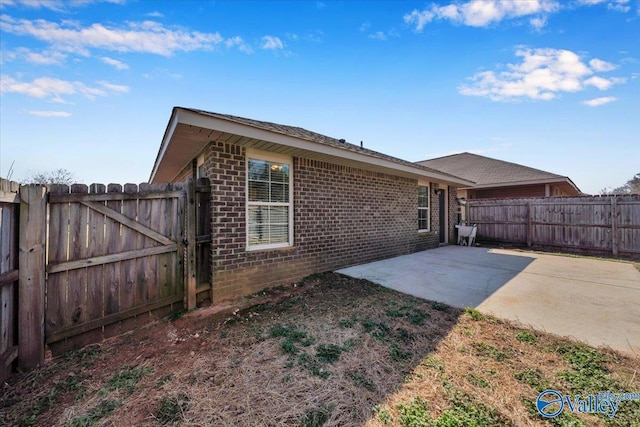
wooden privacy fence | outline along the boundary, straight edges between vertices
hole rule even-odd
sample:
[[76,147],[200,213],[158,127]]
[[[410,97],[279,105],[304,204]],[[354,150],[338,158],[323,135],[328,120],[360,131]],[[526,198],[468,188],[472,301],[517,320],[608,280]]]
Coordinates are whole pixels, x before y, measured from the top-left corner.
[[27,369],[35,367],[43,361],[45,343],[56,354],[119,334],[176,310],[195,307],[198,292],[210,292],[209,271],[210,238],[205,235],[210,230],[208,204],[210,188],[206,179],[197,183],[158,184],[94,185],[50,186],[48,193],[44,187],[11,185],[12,192],[0,192],[2,227],[0,270],[2,307],[0,319],[0,360],[7,376],[16,357],[20,367]]
[[622,196],[598,196],[514,199],[471,200],[467,202],[467,223],[478,225],[478,238],[482,240],[518,243],[530,246],[550,247],[566,251],[633,256],[640,254],[640,195],[626,195]]
[[4,180],[0,180],[0,381],[8,376],[18,356],[18,315],[18,307],[17,302],[19,273],[18,266],[18,225],[20,205],[20,201],[18,193],[19,184]]

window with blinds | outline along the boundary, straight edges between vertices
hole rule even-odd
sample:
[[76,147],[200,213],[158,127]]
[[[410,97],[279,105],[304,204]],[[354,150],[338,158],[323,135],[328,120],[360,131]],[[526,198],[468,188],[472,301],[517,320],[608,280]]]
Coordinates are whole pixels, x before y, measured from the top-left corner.
[[430,201],[429,192],[429,186],[418,185],[418,231],[429,231],[430,227],[430,222],[429,205]]
[[248,165],[247,218],[248,225],[247,234],[248,248],[255,249],[290,246],[292,242],[291,229],[291,221],[292,205],[290,200],[291,182],[290,164],[285,162],[249,158]]

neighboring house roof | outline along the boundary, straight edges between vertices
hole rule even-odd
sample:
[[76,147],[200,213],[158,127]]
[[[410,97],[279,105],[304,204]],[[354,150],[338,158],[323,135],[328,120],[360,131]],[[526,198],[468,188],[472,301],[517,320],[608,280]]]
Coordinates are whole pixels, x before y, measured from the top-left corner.
[[459,176],[475,183],[471,188],[475,189],[521,185],[561,183],[571,192],[582,194],[578,188],[568,177],[513,163],[466,152],[423,161],[417,163],[437,170]]
[[349,165],[385,172],[392,172],[399,175],[430,179],[456,186],[467,186],[473,184],[469,180],[425,166],[393,157],[334,138],[301,128],[229,115],[181,107],[174,108],[149,180],[155,182],[172,181],[210,141],[222,141],[229,142],[250,148],[275,151],[280,153]]

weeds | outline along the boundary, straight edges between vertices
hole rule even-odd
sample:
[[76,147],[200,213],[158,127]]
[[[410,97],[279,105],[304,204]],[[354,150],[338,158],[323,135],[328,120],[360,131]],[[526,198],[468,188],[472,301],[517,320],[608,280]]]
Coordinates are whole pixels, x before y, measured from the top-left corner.
[[485,320],[485,316],[476,309],[471,307],[467,307],[464,312],[469,315],[473,320],[478,321]]
[[127,394],[132,394],[136,387],[137,382],[141,380],[145,376],[152,372],[151,368],[134,368],[130,366],[125,366],[125,368],[111,376],[108,381],[108,390],[122,390]]
[[188,411],[190,399],[185,393],[180,393],[173,396],[163,398],[158,406],[155,416],[159,424],[164,426],[167,425],[175,425],[184,419],[184,412]]
[[399,413],[399,418],[398,420],[401,426],[406,427],[421,427],[428,426],[431,420],[429,416],[428,407],[426,402],[418,396],[416,396],[407,404],[400,404],[396,407]]
[[113,400],[107,399],[101,401],[99,405],[91,409],[87,415],[76,418],[69,423],[65,424],[65,427],[90,427],[96,425],[96,423],[103,418],[111,415],[115,410],[117,408],[122,405],[122,402],[118,400]]
[[537,340],[535,336],[529,331],[519,331],[515,336],[518,341],[525,343],[535,343]]
[[444,303],[438,302],[432,302],[431,307],[435,310],[439,311],[448,312],[450,308],[450,306]]
[[405,318],[412,324],[419,326],[423,324],[426,319],[430,317],[430,314],[424,311],[408,305],[404,305],[398,309],[395,308],[386,310],[386,315],[390,317],[399,318]]
[[483,388],[488,388],[490,384],[489,383],[486,379],[473,373],[469,373],[466,378],[469,382],[473,385]]
[[348,374],[349,376],[353,381],[355,385],[364,388],[369,391],[374,391],[375,387],[372,381],[361,374],[357,372],[353,372]]
[[510,357],[506,353],[490,345],[483,342],[473,342],[472,345],[476,351],[477,355],[485,357],[491,357],[497,361],[497,362],[501,362],[506,360]]
[[523,383],[528,385],[538,392],[542,392],[550,387],[549,383],[545,381],[541,372],[536,369],[531,369],[529,368],[522,371],[518,372],[514,374],[514,378],[519,381]]
[[306,411],[304,418],[302,419],[301,426],[304,427],[319,427],[325,424],[329,418],[333,409],[333,405],[322,405],[317,408]]

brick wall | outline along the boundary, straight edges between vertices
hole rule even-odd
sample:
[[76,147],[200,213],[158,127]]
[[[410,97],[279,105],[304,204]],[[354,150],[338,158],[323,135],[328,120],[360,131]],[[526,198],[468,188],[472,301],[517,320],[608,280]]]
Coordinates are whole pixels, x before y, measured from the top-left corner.
[[[414,252],[438,246],[438,235],[432,232],[417,233],[417,181],[395,176],[301,158],[293,158],[294,247],[256,251],[246,251],[245,205],[246,161],[244,148],[223,143],[211,142],[205,152],[205,176],[209,178],[212,186],[212,277],[215,301],[251,294],[270,286],[297,281],[310,274]],[[437,221],[438,201],[431,190],[431,205]]]

